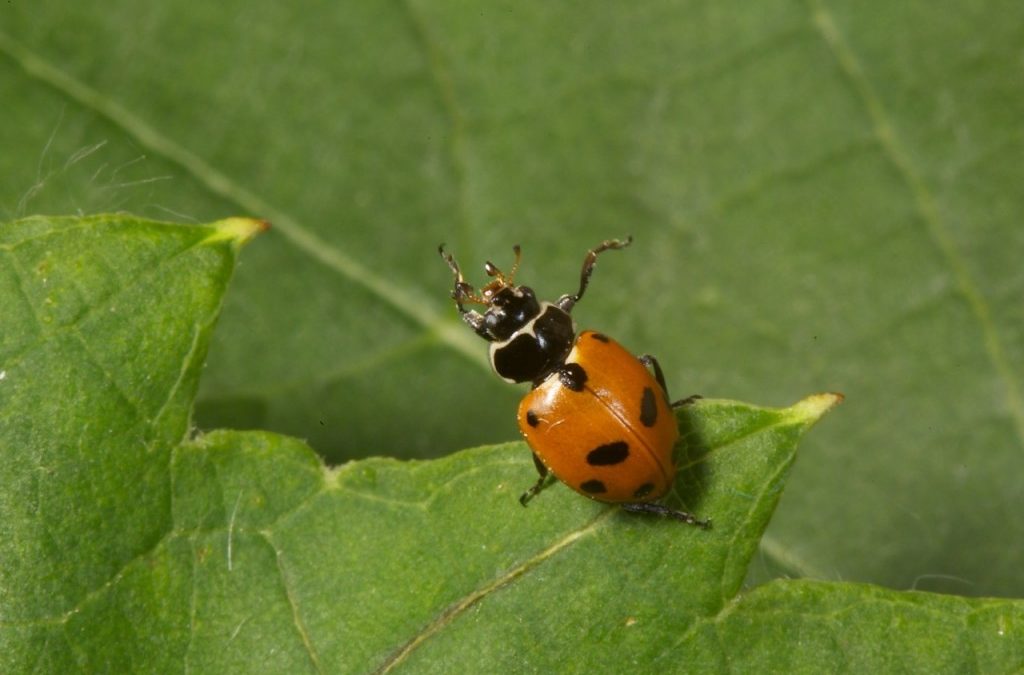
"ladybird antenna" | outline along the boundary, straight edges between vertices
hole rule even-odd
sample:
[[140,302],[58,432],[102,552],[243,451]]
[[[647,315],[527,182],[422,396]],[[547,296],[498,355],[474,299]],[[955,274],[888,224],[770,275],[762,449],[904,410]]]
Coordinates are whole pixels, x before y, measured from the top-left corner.
[[511,270],[508,275],[507,282],[509,285],[513,285],[513,281],[519,269],[521,258],[521,248],[519,244],[513,245],[514,261]]
[[496,281],[489,284],[487,288],[514,286],[513,280],[518,270],[521,258],[521,246],[517,244],[513,246],[515,258],[509,274],[503,273],[494,263],[489,260],[485,262],[484,269],[488,276],[494,277]]

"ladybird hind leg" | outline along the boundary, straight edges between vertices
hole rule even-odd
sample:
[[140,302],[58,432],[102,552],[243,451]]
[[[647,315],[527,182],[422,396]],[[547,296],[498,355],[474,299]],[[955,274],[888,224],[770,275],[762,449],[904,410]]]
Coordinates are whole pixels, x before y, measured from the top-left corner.
[[568,313],[582,297],[588,285],[594,267],[599,254],[605,251],[625,248],[631,244],[633,236],[628,236],[623,240],[607,240],[587,252],[582,266],[579,289],[576,293],[563,295],[556,303],[559,308]]
[[[644,366],[653,370],[656,380],[661,387],[667,398],[669,395],[664,375],[659,363],[655,357],[649,354],[645,354],[637,357]],[[702,398],[701,394],[695,394],[682,399],[670,402],[670,408],[676,408],[681,407],[692,403]]]
[[707,530],[711,528],[712,524],[710,519],[700,519],[688,512],[672,509],[661,504],[650,502],[639,502],[635,503],[626,503],[622,504],[622,509],[629,512],[651,515],[667,518],[671,518],[678,521]]
[[534,485],[521,495],[519,500],[522,506],[526,507],[529,501],[547,487],[553,477],[549,470],[534,453],[533,456],[534,463],[539,475],[538,479]]
[[682,399],[671,402],[670,406],[673,408],[677,408],[692,404],[697,401],[703,398],[703,396],[699,394],[694,394]]

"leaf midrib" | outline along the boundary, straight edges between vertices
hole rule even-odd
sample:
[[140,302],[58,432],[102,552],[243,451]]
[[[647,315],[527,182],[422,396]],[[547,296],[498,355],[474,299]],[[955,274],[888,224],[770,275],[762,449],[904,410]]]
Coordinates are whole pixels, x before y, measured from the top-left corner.
[[617,510],[612,507],[603,511],[581,527],[563,535],[560,539],[484,586],[473,591],[445,609],[433,620],[409,640],[392,653],[373,673],[382,674],[390,672],[404,661],[421,644],[442,630],[462,615],[469,609],[496,591],[512,583],[564,549],[579,540],[597,531]]
[[17,64],[25,73],[109,121],[142,146],[169,162],[181,168],[212,194],[271,221],[275,230],[302,252],[344,278],[363,287],[402,315],[412,320],[452,349],[488,372],[489,367],[474,337],[466,332],[459,323],[445,318],[424,298],[410,288],[396,284],[377,274],[303,226],[296,217],[274,206],[212,166],[199,156],[171,139],[116,102],[84,83],[67,74],[0,30],[0,51]]
[[[455,602],[449,605],[412,637],[390,654],[374,673],[381,674],[390,672],[404,661],[412,651],[446,627],[472,607],[483,600],[493,592],[502,589],[538,567],[565,548],[598,529],[606,520],[619,511],[613,504],[582,526],[565,534],[557,541],[485,585],[472,591]],[[789,416],[758,425],[747,431],[707,450],[701,458],[703,462],[713,453],[719,452],[747,438],[773,429],[802,424],[804,418]],[[753,502],[742,523],[738,524],[726,549],[729,553],[722,563],[723,573],[727,570],[736,539],[752,518],[758,504],[766,497],[769,482]],[[717,617],[734,601],[738,593],[727,599],[723,593],[718,611],[711,618]],[[795,448],[781,464],[776,473],[781,474],[788,470],[794,457]],[[712,400],[704,403],[716,403]]]

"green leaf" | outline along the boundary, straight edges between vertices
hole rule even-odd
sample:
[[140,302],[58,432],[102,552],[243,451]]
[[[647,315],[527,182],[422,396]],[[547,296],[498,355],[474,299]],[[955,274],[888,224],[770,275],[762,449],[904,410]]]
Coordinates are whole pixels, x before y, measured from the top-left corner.
[[110,579],[125,563],[156,543],[170,525],[168,468],[171,450],[184,436],[208,342],[235,259],[236,247],[260,227],[258,222],[237,218],[202,227],[184,227],[115,216],[88,218],[30,218],[0,228],[0,294],[4,310],[0,319],[0,446],[4,454],[0,508],[4,544],[0,567],[0,585],[4,590],[3,620],[25,622],[60,614]]
[[523,510],[516,497],[532,479],[533,465],[523,443],[477,448],[425,463],[371,458],[328,469],[304,442],[261,431],[221,431],[190,436],[188,417],[207,347],[239,245],[265,226],[259,221],[232,219],[205,226],[174,226],[119,215],[79,219],[32,218],[0,227],[2,333],[0,392],[0,670],[7,672],[356,672],[626,670],[819,670],[824,664],[859,672],[915,668],[931,672],[1008,671],[1024,664],[1024,602],[966,599],[840,583],[781,580],[741,594],[748,565],[779,498],[801,435],[842,397],[814,395],[784,410],[706,399],[677,411],[683,435],[681,468],[669,503],[715,519],[709,532],[583,499],[563,486],[552,487]]
[[1024,596],[1024,520],[1018,517],[1024,468],[1024,190],[1024,94],[1020,73],[1024,5],[1018,1],[908,3],[814,0],[723,3],[716,0],[468,4],[439,0],[304,6],[261,0],[216,3],[199,11],[183,0],[86,2],[34,0],[0,4],[0,216],[128,210],[154,218],[202,222],[241,212],[270,219],[276,226],[247,254],[212,345],[194,416],[197,426],[266,429],[303,438],[332,462],[373,455],[426,458],[517,437],[512,411],[521,392],[488,375],[484,347],[457,321],[436,244],[445,241],[476,281],[484,259],[506,264],[512,243],[523,244],[522,279],[550,299],[573,288],[583,252],[601,239],[632,233],[634,247],[603,259],[577,316],[581,326],[602,329],[635,351],[658,355],[674,392],[785,405],[810,391],[843,391],[847,408],[812,437],[753,566],[752,582],[777,575],[862,581],[962,594]]

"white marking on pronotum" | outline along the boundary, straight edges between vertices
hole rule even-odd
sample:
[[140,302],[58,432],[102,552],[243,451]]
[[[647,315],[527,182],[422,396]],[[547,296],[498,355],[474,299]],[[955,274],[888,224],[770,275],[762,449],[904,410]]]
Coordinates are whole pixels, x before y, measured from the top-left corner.
[[230,573],[233,569],[233,560],[232,556],[233,550],[233,531],[237,512],[242,494],[242,490],[240,490],[236,499],[229,521],[227,536],[227,568]]

